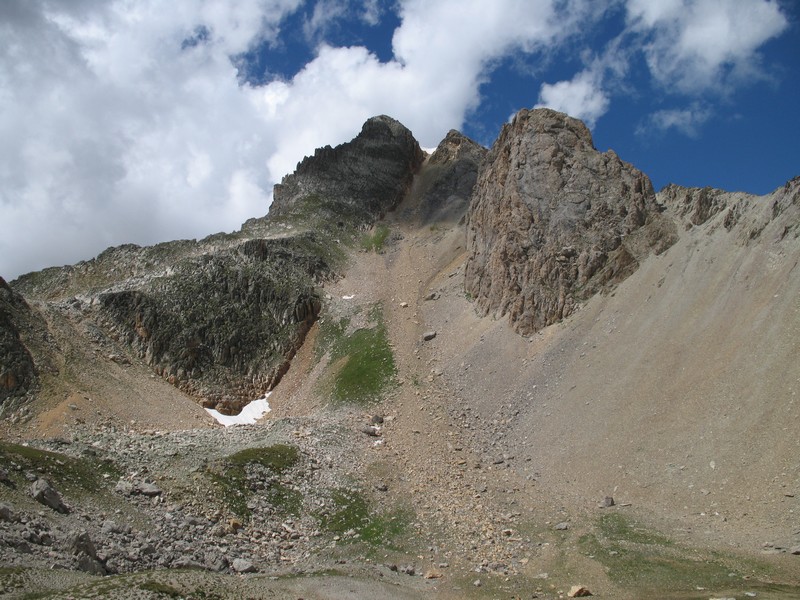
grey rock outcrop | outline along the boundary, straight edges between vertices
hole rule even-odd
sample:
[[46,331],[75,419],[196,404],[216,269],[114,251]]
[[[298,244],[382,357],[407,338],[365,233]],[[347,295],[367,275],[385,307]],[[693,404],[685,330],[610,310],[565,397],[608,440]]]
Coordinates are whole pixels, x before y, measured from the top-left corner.
[[107,292],[99,295],[101,317],[111,330],[161,376],[191,394],[204,399],[207,404],[229,412],[237,412],[243,404],[275,386],[287,368],[287,364],[317,317],[321,305],[314,287],[332,273],[314,239],[305,235],[291,238],[249,240],[213,254],[187,258],[172,267],[172,273],[147,283],[137,289]]
[[421,221],[427,223],[442,221],[458,221],[464,214],[468,206],[470,197],[477,180],[479,168],[488,150],[459,132],[452,129],[442,141],[426,163],[420,181],[420,199],[418,210]]
[[520,112],[505,126],[482,166],[467,216],[467,262],[465,272],[465,290],[476,299],[479,312],[499,317],[507,314],[514,328],[522,334],[534,332],[571,314],[581,301],[629,276],[648,253],[661,253],[676,240],[675,225],[663,214],[648,177],[610,151],[601,153],[594,148],[590,133],[582,122],[546,108]]
[[711,231],[721,228],[734,235],[739,244],[747,245],[760,238],[767,226],[776,229],[775,241],[798,235],[797,213],[800,208],[800,177],[796,177],[766,196],[758,196],[741,192],[729,192],[708,187],[702,188],[690,188],[671,184],[662,189],[657,195],[658,200],[666,206],[673,217],[687,230],[696,226],[705,226]]
[[2,277],[0,277],[0,406],[9,398],[23,395],[37,384],[38,380],[37,370],[32,356],[29,350],[21,339],[19,321],[24,313],[30,313],[30,309],[23,297],[11,289]]
[[316,221],[336,223],[343,227],[350,224],[364,227],[396,207],[409,187],[424,158],[424,154],[410,131],[399,122],[387,116],[377,116],[366,121],[360,133],[352,141],[333,148],[327,146],[316,150],[315,154],[301,161],[293,174],[285,176],[274,188],[273,199],[268,218],[274,221],[284,221],[299,217]]

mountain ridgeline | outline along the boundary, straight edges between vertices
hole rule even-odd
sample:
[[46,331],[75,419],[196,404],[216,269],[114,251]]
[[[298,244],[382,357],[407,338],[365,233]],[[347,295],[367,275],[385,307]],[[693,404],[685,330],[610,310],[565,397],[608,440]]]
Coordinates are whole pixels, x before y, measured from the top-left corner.
[[586,125],[561,113],[544,109],[520,112],[503,130],[490,151],[452,130],[427,159],[411,132],[393,118],[373,117],[350,143],[319,149],[275,186],[273,203],[266,217],[251,219],[237,232],[143,247],[131,245],[110,248],[92,260],[24,275],[11,283],[0,282],[0,411],[8,416],[48,385],[81,386],[63,376],[70,371],[68,346],[77,338],[85,339],[99,361],[138,361],[206,406],[230,413],[277,385],[314,322],[324,310],[324,284],[341,276],[360,237],[415,189],[419,204],[415,211],[422,224],[464,221],[466,260],[464,287],[481,315],[506,316],[520,334],[530,334],[571,315],[593,295],[611,290],[631,275],[648,256],[665,252],[678,239],[680,229],[698,226],[718,215],[724,228],[746,244],[757,238],[770,222],[780,218],[780,239],[795,239],[799,236],[800,179],[795,179],[766,199],[708,189],[688,189],[672,185],[656,194],[648,177],[611,151],[597,152]]

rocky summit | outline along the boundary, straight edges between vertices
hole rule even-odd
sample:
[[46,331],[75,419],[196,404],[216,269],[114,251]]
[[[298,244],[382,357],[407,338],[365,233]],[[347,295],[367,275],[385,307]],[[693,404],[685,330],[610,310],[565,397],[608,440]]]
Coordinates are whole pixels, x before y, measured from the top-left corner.
[[[235,232],[144,247],[123,244],[73,266],[51,268],[0,283],[0,596],[12,598],[565,598],[800,598],[800,303],[800,177],[763,196],[670,184],[656,193],[646,175],[611,151],[598,151],[585,124],[562,113],[538,108],[517,113],[489,149],[452,130],[429,156],[404,125],[385,115],[369,119],[352,142],[319,149],[276,185],[268,215],[256,215]],[[271,411],[256,422],[222,427],[205,408],[233,417],[266,393]]]

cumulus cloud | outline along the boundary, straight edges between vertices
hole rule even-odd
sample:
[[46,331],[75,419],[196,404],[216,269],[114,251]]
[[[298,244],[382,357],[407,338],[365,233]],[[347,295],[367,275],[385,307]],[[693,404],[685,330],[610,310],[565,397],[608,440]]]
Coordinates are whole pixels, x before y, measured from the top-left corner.
[[588,70],[579,73],[571,80],[558,82],[554,84],[543,84],[540,89],[539,102],[535,107],[546,107],[566,113],[585,122],[589,128],[593,128],[597,120],[608,110],[610,102],[608,95],[602,90],[596,74]]
[[699,93],[712,89],[723,90],[728,87],[742,82],[744,78],[757,78],[765,76],[759,67],[760,59],[758,49],[767,41],[781,34],[788,26],[788,21],[775,0],[665,0],[658,2],[647,0],[628,0],[626,9],[629,28],[646,37],[643,48],[649,69],[656,80],[666,88],[674,87],[683,92]]
[[86,0],[72,3],[21,0],[2,3],[0,26],[0,132],[4,141],[0,150],[0,272],[8,278],[30,269],[88,258],[108,245],[127,242],[150,243],[172,238],[205,235],[266,212],[270,184],[263,161],[276,150],[267,133],[257,127],[261,113],[248,88],[242,87],[229,57],[245,51],[252,43],[267,43],[276,36],[281,20],[298,5],[294,0],[176,3],[144,1],[133,4]]

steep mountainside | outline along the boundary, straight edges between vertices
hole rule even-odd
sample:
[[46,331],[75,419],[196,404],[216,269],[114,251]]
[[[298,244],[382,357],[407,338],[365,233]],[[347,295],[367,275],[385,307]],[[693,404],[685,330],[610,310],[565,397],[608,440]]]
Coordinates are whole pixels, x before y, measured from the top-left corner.
[[[566,115],[544,109],[519,112],[489,151],[454,130],[426,157],[409,131],[388,116],[371,118],[352,142],[319,150],[281,181],[268,216],[250,219],[238,232],[156,245],[112,247],[91,261],[26,275],[0,289],[0,593],[9,597],[218,598],[440,598],[448,600],[532,597],[555,600],[584,593],[614,600],[740,598],[791,600],[800,591],[800,176],[764,196],[670,185],[655,194],[648,177],[610,151],[596,151],[587,127]],[[219,427],[200,404],[232,412],[270,388],[271,412],[254,425]]]
[[[50,269],[18,278],[12,285],[30,299],[83,322],[91,322],[170,383],[209,406],[231,413],[276,385],[321,309],[318,287],[342,268],[344,255],[340,243],[352,243],[358,231],[395,206],[403,196],[424,156],[408,129],[389,117],[376,117],[366,122],[360,134],[352,141],[335,148],[324,148],[300,163],[296,172],[275,187],[275,201],[267,218],[247,222],[240,233],[214,235],[199,242],[182,241],[146,248],[130,245],[110,249],[93,260],[70,267]],[[15,349],[14,373],[30,372],[15,387],[27,386],[34,372],[20,361],[31,356],[9,322],[4,334]]]

